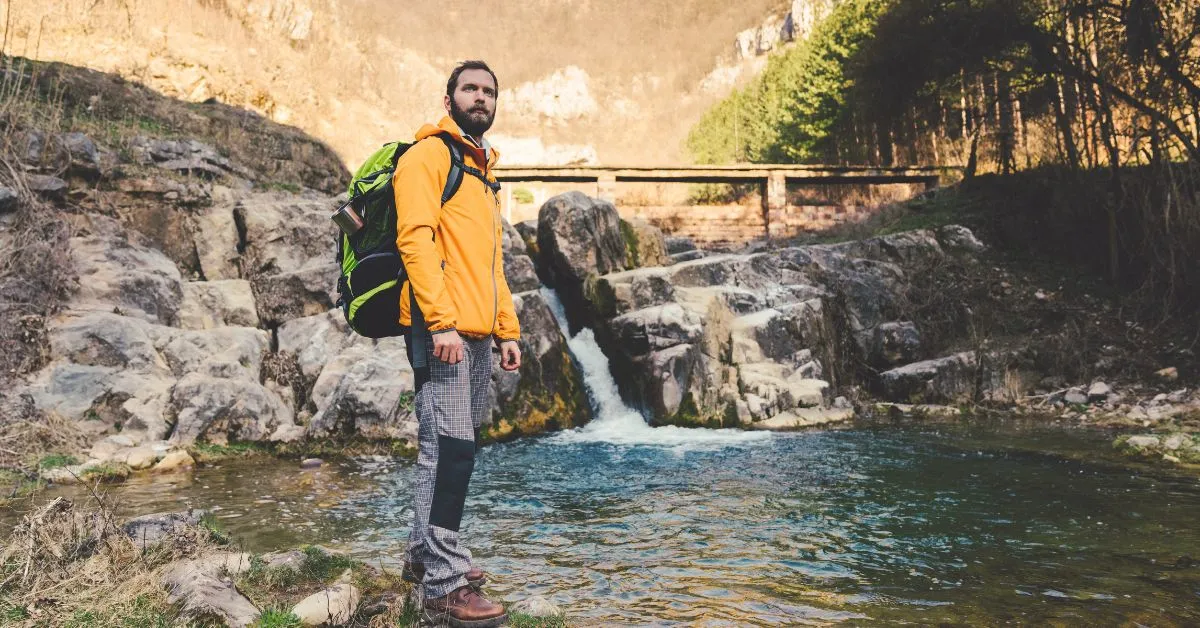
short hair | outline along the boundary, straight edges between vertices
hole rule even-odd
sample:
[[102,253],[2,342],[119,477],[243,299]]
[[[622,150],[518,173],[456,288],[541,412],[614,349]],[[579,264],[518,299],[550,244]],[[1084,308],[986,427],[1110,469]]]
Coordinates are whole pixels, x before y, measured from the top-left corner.
[[499,91],[498,79],[495,74],[485,62],[480,60],[468,60],[459,64],[452,72],[447,83],[446,94],[452,98],[457,85],[458,79],[462,72],[466,70],[483,70],[488,72],[491,76],[495,85],[497,92]]

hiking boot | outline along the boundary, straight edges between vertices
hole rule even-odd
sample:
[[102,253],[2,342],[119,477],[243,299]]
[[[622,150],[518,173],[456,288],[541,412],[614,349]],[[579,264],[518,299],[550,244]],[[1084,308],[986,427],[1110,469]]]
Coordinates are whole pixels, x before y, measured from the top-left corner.
[[473,586],[467,585],[454,590],[446,596],[425,600],[423,606],[422,621],[434,626],[450,626],[454,628],[490,628],[503,625],[508,620],[503,605],[489,601]]
[[[425,572],[425,568],[422,563],[405,561],[401,575],[403,580],[414,584],[418,584],[422,583]],[[476,567],[473,567],[465,574],[468,584],[477,588],[483,586],[486,582],[486,575],[483,570]]]

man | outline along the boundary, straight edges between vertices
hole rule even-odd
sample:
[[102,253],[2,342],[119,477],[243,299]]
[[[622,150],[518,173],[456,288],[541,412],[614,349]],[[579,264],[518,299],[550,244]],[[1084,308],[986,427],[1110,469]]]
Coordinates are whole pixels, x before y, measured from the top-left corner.
[[[444,106],[448,113],[436,126],[426,124],[416,134],[417,143],[398,162],[394,177],[397,213],[397,244],[410,279],[401,290],[401,323],[413,327],[406,340],[416,379],[419,452],[414,491],[414,520],[406,556],[405,577],[422,585],[425,599],[423,613],[427,621],[474,628],[500,625],[507,619],[503,607],[486,599],[479,589],[485,574],[471,565],[471,553],[460,543],[459,530],[481,422],[490,412],[488,398],[493,342],[499,347],[502,368],[511,371],[520,368],[519,325],[503,270],[500,203],[492,170],[498,156],[483,137],[495,118],[498,84],[493,71],[482,61],[467,61],[456,67],[448,80]],[[449,200],[441,197],[452,166],[451,145],[462,154],[462,185]]]

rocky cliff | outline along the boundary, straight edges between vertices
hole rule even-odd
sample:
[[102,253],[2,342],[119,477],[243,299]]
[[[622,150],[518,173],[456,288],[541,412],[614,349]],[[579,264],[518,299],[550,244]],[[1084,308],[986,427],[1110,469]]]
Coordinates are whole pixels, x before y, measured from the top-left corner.
[[[64,275],[60,293],[39,295],[25,305],[42,309],[26,335],[5,334],[5,348],[23,358],[11,361],[3,406],[14,421],[18,412],[50,416],[85,436],[94,460],[123,462],[146,446],[164,456],[169,449],[199,442],[325,443],[378,442],[414,446],[413,381],[402,338],[371,340],[350,333],[331,296],[336,276],[330,215],[349,176],[327,146],[295,130],[222,105],[187,105],[112,77],[63,65],[31,65],[11,80],[37,93],[68,93],[49,119],[37,102],[22,102],[30,116],[10,120],[3,161],[11,166],[0,192],[8,200],[0,217],[0,248],[17,260],[22,239],[39,237],[38,225],[62,225],[52,256],[23,267],[5,266],[4,294],[21,295],[25,282],[49,268]],[[524,365],[517,374],[495,370],[492,386],[494,417],[485,434],[494,439],[564,428],[587,421],[590,411],[563,337],[545,303],[522,239],[510,227],[502,244],[523,332]],[[53,124],[82,112],[90,117],[84,125]],[[5,308],[6,327],[18,317],[18,308]]]

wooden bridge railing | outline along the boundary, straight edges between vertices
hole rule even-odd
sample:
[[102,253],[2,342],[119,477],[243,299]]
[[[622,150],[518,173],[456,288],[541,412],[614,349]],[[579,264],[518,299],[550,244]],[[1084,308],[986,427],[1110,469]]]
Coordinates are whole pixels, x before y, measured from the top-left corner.
[[[640,167],[550,166],[500,166],[494,171],[500,182],[567,182],[596,184],[598,197],[615,202],[615,184],[621,182],[734,183],[758,183],[761,187],[762,209],[766,232],[770,234],[770,216],[773,211],[785,209],[787,201],[786,190],[787,183],[832,184],[865,184],[920,183],[927,189],[935,187],[956,169],[934,166],[887,168],[868,167],[777,164],[746,164],[727,166]],[[511,220],[511,186],[508,186],[506,202],[508,216]]]

